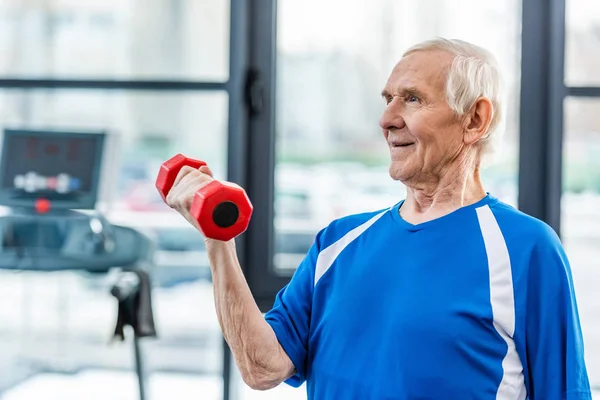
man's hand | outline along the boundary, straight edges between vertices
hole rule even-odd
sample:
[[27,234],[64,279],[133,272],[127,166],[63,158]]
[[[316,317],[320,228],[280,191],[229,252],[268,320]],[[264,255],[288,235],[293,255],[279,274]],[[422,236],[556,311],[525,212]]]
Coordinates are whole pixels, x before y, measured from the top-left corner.
[[174,209],[178,212],[197,229],[201,231],[196,219],[191,216],[190,211],[195,194],[201,188],[213,180],[213,174],[209,167],[203,165],[199,170],[188,166],[183,166],[179,172],[172,187],[169,191],[166,200],[167,205]]

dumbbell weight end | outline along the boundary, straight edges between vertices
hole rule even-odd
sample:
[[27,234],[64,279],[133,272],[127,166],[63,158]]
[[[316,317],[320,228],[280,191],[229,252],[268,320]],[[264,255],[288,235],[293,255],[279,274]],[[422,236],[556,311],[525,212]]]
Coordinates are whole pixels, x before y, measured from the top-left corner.
[[241,187],[234,183],[214,180],[204,186],[195,194],[190,211],[190,213],[197,222],[203,234],[208,238],[214,239],[222,241],[227,241],[243,233],[247,229],[253,211],[253,207],[246,193]]

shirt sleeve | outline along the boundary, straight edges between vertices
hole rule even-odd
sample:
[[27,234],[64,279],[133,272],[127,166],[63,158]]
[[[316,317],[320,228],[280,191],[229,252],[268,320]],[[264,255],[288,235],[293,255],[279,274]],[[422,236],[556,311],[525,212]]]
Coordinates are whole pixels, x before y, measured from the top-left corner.
[[318,233],[315,241],[295,272],[291,280],[277,295],[273,307],[265,316],[266,321],[270,324],[276,335],[279,342],[295,366],[296,373],[285,382],[292,386],[299,387],[306,379],[309,330],[314,282],[315,268],[319,251],[319,239],[322,233]]
[[557,235],[552,230],[544,240],[536,245],[530,266],[527,302],[526,349],[529,368],[529,400],[592,400],[591,393],[584,357],[584,346],[571,270],[568,259]]

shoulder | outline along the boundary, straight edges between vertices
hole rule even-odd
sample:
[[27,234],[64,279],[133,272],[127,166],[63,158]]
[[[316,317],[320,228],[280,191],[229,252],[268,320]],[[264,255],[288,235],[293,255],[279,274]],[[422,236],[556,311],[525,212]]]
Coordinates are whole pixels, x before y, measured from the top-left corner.
[[346,235],[351,232],[358,229],[365,228],[377,220],[392,209],[393,206],[387,208],[366,212],[348,215],[334,220],[317,234],[316,240],[320,249],[323,249],[338,241]]
[[525,213],[506,203],[496,200],[494,203],[490,204],[490,208],[506,241],[513,242],[525,241],[537,247],[552,246],[560,245],[560,239],[554,230],[546,222]]
[[[493,204],[489,204],[499,227],[511,262],[513,273],[524,278],[520,282],[526,283],[532,280],[539,284],[552,282],[557,285],[564,281],[570,279],[570,268],[569,261],[560,239],[552,227],[543,221],[527,214],[507,204],[497,201]],[[517,280],[514,285],[519,285]]]
[[552,227],[543,221],[520,211],[511,206],[498,201],[490,206],[503,236],[513,269],[528,274],[529,278],[539,280],[540,276],[544,276],[544,280],[550,280],[555,279],[559,281],[569,276],[569,261],[560,239]]

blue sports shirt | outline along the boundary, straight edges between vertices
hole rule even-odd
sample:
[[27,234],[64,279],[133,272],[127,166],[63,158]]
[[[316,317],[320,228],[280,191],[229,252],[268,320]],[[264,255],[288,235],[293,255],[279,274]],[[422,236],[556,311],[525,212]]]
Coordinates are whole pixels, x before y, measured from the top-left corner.
[[548,225],[513,208],[488,194],[484,199],[437,219],[416,225],[404,221],[398,213],[403,201],[388,209],[340,218],[317,234],[314,243],[288,285],[278,293],[274,306],[265,316],[297,372],[285,382],[298,387],[305,381],[309,400],[392,400],[471,400],[501,399],[506,400],[592,400],[584,358],[582,336],[570,266],[558,237]]

